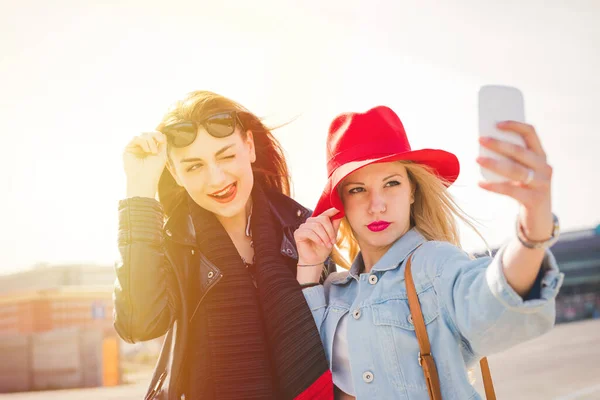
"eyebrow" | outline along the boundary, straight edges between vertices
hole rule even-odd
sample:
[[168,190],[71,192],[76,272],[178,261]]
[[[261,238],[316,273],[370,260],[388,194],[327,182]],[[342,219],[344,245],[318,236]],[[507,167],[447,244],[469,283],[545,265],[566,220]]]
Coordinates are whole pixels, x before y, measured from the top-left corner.
[[[204,161],[200,158],[199,158],[193,157],[195,158],[185,158],[181,160],[180,159],[180,163],[186,163],[193,162]],[[215,155],[217,157],[225,152],[231,148],[234,147],[234,144],[230,144],[230,145],[224,147],[218,151],[217,152]]]
[[[346,186],[355,184],[356,185],[365,185],[364,183],[360,182],[348,182],[343,184],[343,187],[347,187]],[[385,181],[389,179],[397,176],[403,178],[404,178],[402,175],[397,173],[384,178],[382,181]]]

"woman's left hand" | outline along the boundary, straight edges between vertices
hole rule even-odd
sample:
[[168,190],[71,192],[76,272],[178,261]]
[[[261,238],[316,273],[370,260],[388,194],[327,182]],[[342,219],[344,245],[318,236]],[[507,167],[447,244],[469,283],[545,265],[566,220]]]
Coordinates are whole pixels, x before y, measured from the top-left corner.
[[476,161],[483,167],[509,179],[505,182],[480,182],[479,186],[486,190],[508,196],[518,201],[520,205],[520,222],[527,238],[532,241],[544,241],[550,239],[553,229],[551,194],[552,167],[548,164],[546,154],[543,149],[539,138],[533,126],[523,123],[511,121],[505,121],[497,125],[500,130],[513,132],[523,137],[526,147],[521,146],[484,136],[479,139],[481,145],[490,150],[505,156],[507,160],[498,160],[481,156]]

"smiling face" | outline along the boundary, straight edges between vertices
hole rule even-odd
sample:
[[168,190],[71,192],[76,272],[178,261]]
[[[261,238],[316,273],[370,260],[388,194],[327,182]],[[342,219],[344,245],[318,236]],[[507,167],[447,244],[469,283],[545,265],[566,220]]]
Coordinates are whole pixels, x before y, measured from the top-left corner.
[[388,162],[371,164],[352,173],[343,180],[338,187],[347,219],[363,253],[370,252],[385,253],[393,243],[410,229],[410,216],[411,206],[414,202],[413,187],[409,179],[406,168],[400,162]]
[[207,133],[204,128],[200,127],[196,138],[192,144],[183,148],[171,148],[169,152],[170,160],[168,164],[169,170],[179,185],[184,187],[194,201],[201,207],[221,217],[230,218],[245,212],[246,206],[250,197],[254,182],[252,163],[256,161],[256,154],[252,132],[248,131],[243,135],[238,127],[232,135],[222,138],[216,138]]

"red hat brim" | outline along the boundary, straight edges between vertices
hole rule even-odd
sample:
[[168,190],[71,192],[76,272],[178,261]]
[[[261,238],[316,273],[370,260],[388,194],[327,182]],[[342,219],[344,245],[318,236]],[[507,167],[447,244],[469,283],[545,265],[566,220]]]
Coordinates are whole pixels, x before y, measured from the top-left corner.
[[460,165],[457,157],[453,154],[443,150],[433,149],[422,149],[420,150],[410,151],[378,158],[350,162],[342,165],[337,168],[328,179],[326,186],[313,212],[313,216],[317,216],[333,207],[341,211],[332,218],[336,219],[341,218],[345,215],[342,202],[337,189],[340,182],[353,172],[371,164],[385,162],[399,161],[403,160],[429,166],[437,176],[443,180],[448,186],[455,182],[460,172]]

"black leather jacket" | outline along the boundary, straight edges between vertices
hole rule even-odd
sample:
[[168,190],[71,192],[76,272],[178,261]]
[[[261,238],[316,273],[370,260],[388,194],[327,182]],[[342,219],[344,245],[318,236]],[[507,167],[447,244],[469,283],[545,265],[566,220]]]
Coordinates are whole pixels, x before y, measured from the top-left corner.
[[[166,334],[165,342],[146,399],[162,398],[167,399],[183,399],[183,372],[190,321],[201,301],[222,277],[221,271],[197,250],[194,225],[186,201],[177,207],[166,223],[161,203],[149,198],[130,198],[119,202],[119,227],[118,242],[122,261],[116,267],[117,278],[114,290],[114,326],[121,338],[130,343],[154,339]],[[312,213],[287,196],[274,192],[267,192],[273,215],[279,220],[283,229],[281,254],[294,259],[298,258],[293,233]],[[191,269],[200,267],[201,291],[198,304],[193,304],[186,292]],[[336,266],[330,263],[327,270],[334,271]]]

